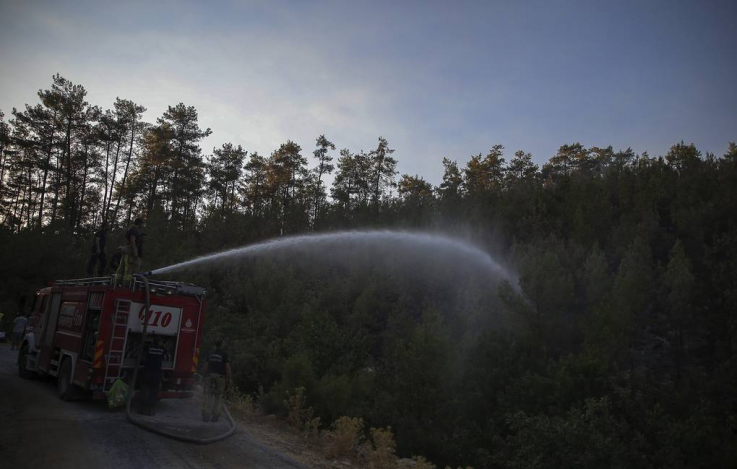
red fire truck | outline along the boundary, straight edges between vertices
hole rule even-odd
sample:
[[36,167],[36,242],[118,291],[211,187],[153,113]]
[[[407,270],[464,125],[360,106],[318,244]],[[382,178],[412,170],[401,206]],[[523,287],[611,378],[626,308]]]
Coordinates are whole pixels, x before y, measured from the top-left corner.
[[[39,373],[57,377],[58,395],[65,400],[86,395],[102,399],[117,379],[130,380],[142,339],[143,323],[145,316],[145,286],[140,279],[135,278],[129,287],[116,286],[110,277],[57,281],[38,291],[32,314],[19,353],[18,364],[19,376],[27,378]],[[164,359],[160,398],[191,397],[198,357],[205,310],[205,292],[202,288],[179,282],[149,280],[150,311],[146,337],[154,336],[166,352]]]

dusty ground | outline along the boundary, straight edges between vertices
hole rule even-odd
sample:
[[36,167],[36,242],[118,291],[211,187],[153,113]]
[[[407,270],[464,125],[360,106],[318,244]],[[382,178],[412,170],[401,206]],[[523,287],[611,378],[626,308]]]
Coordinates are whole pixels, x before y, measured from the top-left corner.
[[[167,467],[210,468],[292,468],[325,467],[324,462],[301,437],[281,428],[279,424],[267,418],[252,416],[250,422],[240,420],[236,434],[224,441],[205,446],[180,442],[157,435],[128,423],[122,410],[109,411],[104,403],[87,401],[63,402],[56,395],[55,380],[45,379],[23,380],[17,376],[16,355],[7,344],[0,344],[0,468],[37,468],[41,467],[72,468],[106,467],[111,468],[154,468]],[[196,401],[162,401],[157,408],[157,415],[147,418],[157,425],[180,430],[189,434],[216,433],[216,427],[226,428],[225,423],[207,424],[198,420]]]

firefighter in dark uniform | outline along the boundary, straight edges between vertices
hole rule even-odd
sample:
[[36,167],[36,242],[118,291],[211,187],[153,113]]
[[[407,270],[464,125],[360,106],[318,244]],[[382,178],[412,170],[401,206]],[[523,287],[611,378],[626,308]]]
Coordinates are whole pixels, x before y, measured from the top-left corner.
[[95,265],[99,262],[98,271],[97,269],[98,276],[103,276],[106,265],[106,258],[105,249],[107,233],[107,223],[103,222],[99,231],[95,232],[94,241],[92,247],[91,255],[88,262],[87,271],[87,276],[92,278]]
[[120,247],[122,255],[121,261],[116,273],[116,280],[117,284],[127,285],[130,284],[133,274],[140,272],[141,266],[141,258],[143,254],[143,240],[144,234],[140,231],[143,225],[143,220],[140,218],[136,218],[133,225],[130,226],[125,235],[126,244]]
[[221,411],[221,401],[227,385],[230,381],[231,377],[231,368],[227,354],[223,349],[223,343],[222,339],[218,339],[215,343],[216,349],[208,355],[203,374],[205,378],[204,385],[205,397],[202,412],[203,421],[208,422],[208,421],[217,422]]
[[160,345],[158,337],[154,337],[153,342],[147,348],[144,365],[143,373],[141,406],[139,413],[145,415],[155,415],[154,409],[158,398],[162,376],[162,363],[166,356],[166,351]]

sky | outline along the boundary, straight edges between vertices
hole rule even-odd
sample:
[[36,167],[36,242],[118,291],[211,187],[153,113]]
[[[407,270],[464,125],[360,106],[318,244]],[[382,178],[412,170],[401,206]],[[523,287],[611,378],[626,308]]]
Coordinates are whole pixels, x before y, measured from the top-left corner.
[[419,174],[436,185],[441,181],[443,157],[465,164],[472,154],[487,153],[494,144],[504,144],[507,160],[518,150],[530,151],[538,165],[547,161],[562,144],[578,142],[663,155],[677,141],[693,142],[702,152],[725,153],[729,141],[737,141],[737,2],[709,0],[575,1],[306,1],[52,1],[0,0],[0,109],[9,117],[12,108],[37,103],[37,90],[50,88],[55,72],[87,89],[89,103],[110,109],[117,96],[146,106],[145,120],[152,123],[170,106],[180,102],[197,107],[201,125],[214,131],[202,144],[205,155],[227,141],[267,156],[288,139],[298,143],[309,158],[321,133],[340,148],[371,151],[382,135],[395,150],[400,174]]

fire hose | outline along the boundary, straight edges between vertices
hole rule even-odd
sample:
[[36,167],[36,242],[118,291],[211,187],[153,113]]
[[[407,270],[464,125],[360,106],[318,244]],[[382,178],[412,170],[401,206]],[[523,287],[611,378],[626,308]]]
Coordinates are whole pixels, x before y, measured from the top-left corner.
[[130,410],[132,400],[135,393],[135,386],[139,369],[143,355],[148,323],[150,318],[150,293],[148,280],[145,274],[135,274],[134,277],[141,279],[145,288],[145,318],[143,324],[142,336],[137,355],[137,359],[126,400],[126,417],[131,423],[154,433],[170,438],[181,441],[200,444],[208,444],[223,440],[234,434],[236,429],[236,425],[225,403],[221,401],[221,406],[229,424],[229,428],[227,432],[212,437],[200,438],[178,434],[171,432],[135,417]]

